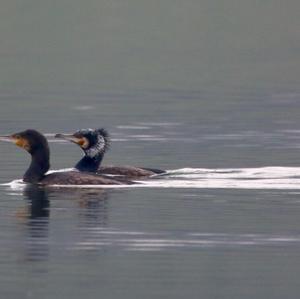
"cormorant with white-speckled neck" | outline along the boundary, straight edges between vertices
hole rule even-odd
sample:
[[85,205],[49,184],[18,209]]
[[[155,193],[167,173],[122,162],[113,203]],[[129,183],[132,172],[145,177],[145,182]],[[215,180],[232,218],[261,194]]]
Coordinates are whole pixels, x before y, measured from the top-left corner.
[[82,129],[77,131],[73,134],[56,134],[55,138],[61,138],[69,141],[79,145],[84,152],[84,156],[75,166],[76,169],[83,172],[91,172],[99,174],[104,174],[122,176],[128,178],[150,177],[150,176],[164,173],[165,171],[159,169],[149,168],[143,168],[131,166],[102,166],[101,163],[103,159],[105,153],[109,147],[110,143],[110,138],[108,133],[105,129],[101,128],[102,129]]

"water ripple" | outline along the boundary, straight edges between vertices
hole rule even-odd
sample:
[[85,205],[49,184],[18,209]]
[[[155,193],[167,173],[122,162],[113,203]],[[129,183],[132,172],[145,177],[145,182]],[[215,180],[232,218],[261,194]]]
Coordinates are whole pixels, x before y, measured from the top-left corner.
[[132,251],[138,250],[157,251],[185,248],[186,249],[198,249],[210,247],[219,248],[227,247],[231,248],[236,247],[259,246],[280,246],[291,245],[300,246],[300,235],[279,235],[257,234],[249,234],[205,233],[184,233],[182,234],[158,233],[135,232],[116,230],[112,230],[106,231],[102,229],[90,231],[87,227],[86,232],[88,236],[86,240],[78,242],[69,248],[69,250],[96,250],[105,247],[110,247],[119,248]]

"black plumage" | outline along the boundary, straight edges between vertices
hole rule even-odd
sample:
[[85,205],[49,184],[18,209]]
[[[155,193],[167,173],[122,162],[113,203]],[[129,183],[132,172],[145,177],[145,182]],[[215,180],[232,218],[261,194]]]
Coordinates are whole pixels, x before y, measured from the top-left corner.
[[13,134],[8,136],[0,136],[0,140],[12,142],[24,149],[31,155],[31,162],[29,167],[23,177],[23,182],[44,185],[114,185],[133,184],[133,182],[127,180],[115,179],[90,173],[85,173],[77,171],[55,172],[48,174],[46,174],[50,167],[50,152],[47,140],[42,134],[35,130],[28,129],[22,132]]

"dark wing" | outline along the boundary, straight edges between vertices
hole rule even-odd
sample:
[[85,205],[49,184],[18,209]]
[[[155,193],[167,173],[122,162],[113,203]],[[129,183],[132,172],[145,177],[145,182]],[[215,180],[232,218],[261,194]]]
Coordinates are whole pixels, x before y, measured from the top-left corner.
[[88,173],[73,171],[66,172],[56,172],[46,175],[39,184],[46,185],[119,185],[134,184],[134,182],[122,179],[114,179],[107,177],[99,175]]
[[131,178],[140,177],[148,177],[152,175],[160,173],[164,173],[164,171],[156,169],[146,168],[141,168],[130,166],[102,166],[98,169],[97,174],[104,174],[117,175]]
[[152,172],[154,174],[162,174],[167,172],[164,170],[153,168],[139,168],[143,170]]

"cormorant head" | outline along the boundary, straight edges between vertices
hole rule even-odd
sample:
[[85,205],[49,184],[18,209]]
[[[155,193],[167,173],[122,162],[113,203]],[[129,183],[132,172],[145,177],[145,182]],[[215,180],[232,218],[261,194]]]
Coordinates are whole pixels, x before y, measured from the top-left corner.
[[98,156],[96,155],[104,154],[109,147],[110,140],[108,132],[102,128],[100,129],[82,129],[77,131],[73,134],[56,134],[54,138],[61,138],[69,141],[79,145],[86,155],[92,158]]
[[46,139],[42,134],[35,130],[29,129],[26,130],[18,133],[15,133],[11,135],[4,136],[0,136],[0,140],[14,143],[18,146],[25,149],[28,152],[33,155],[34,154],[38,152],[43,152],[47,154],[49,157],[49,150],[48,143]]

